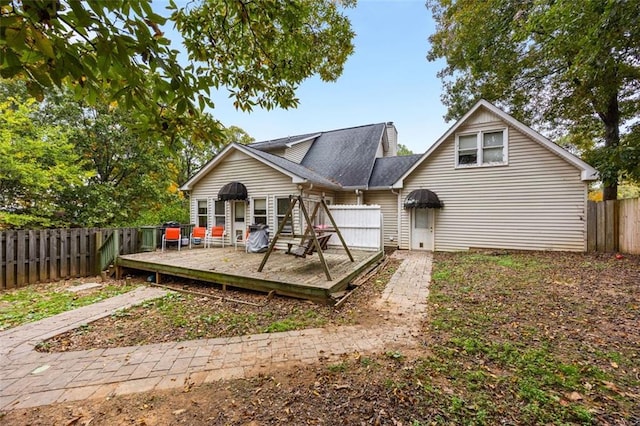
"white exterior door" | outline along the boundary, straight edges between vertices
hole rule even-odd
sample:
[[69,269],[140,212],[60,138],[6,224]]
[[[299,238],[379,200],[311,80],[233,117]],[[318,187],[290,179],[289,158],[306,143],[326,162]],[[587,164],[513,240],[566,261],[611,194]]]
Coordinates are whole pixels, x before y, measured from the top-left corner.
[[415,208],[412,211],[411,242],[411,248],[414,250],[434,250],[434,218],[433,209]]
[[234,243],[240,242],[244,242],[246,227],[246,201],[233,201],[232,208],[233,227],[232,234]]

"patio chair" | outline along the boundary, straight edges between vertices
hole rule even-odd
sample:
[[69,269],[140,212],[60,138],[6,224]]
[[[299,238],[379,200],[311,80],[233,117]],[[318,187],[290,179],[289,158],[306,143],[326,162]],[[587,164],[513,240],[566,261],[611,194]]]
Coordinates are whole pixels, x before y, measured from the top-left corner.
[[166,228],[164,233],[162,237],[162,253],[165,249],[167,242],[177,242],[178,250],[180,252],[181,242],[181,232],[180,228]]
[[224,249],[224,244],[226,236],[226,229],[222,226],[213,226],[210,231],[205,238],[205,248],[209,247],[215,242],[220,242]]
[[234,250],[237,250],[238,244],[243,245],[244,243],[245,251],[246,252],[248,252],[248,247],[247,242],[250,232],[249,227],[247,227],[246,232],[245,230],[244,235],[241,233],[235,237],[234,242],[235,246]]
[[198,245],[202,243],[206,243],[206,234],[207,232],[205,227],[194,227],[190,235],[189,242],[189,246],[190,250],[192,248],[192,244],[194,244]]

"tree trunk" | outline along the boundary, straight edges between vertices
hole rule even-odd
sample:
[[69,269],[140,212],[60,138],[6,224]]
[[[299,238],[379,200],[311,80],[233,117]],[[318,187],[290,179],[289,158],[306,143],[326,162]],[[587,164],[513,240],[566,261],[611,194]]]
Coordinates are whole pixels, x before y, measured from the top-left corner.
[[[605,148],[614,148],[618,146],[620,141],[619,127],[620,125],[620,115],[617,92],[611,95],[607,103],[607,109],[606,113],[601,115],[605,129]],[[615,164],[612,165],[616,172],[608,179],[603,179],[603,200],[617,200],[617,182],[619,165],[616,158]]]

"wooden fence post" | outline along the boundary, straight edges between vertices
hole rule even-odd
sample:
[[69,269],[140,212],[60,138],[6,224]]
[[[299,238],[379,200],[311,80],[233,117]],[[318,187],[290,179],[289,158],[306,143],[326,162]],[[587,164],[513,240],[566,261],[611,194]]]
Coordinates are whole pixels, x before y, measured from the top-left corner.
[[605,229],[604,252],[615,252],[618,248],[618,235],[617,200],[609,200],[605,202]]
[[0,290],[4,290],[6,288],[6,284],[4,270],[5,272],[5,267],[3,266],[5,261],[3,255],[4,254],[3,245],[4,232],[0,232]]
[[97,229],[95,233],[95,247],[93,255],[94,255],[94,274],[98,276],[101,272],[100,268],[101,269],[100,265],[101,261],[100,250],[103,244],[103,233],[101,229]]
[[5,261],[6,269],[5,280],[5,288],[16,288],[15,263],[15,245],[16,231],[5,231],[6,238]]
[[39,230],[39,244],[38,248],[39,256],[39,282],[45,282],[49,281],[49,278],[47,266],[47,260],[48,234],[46,230]]
[[587,206],[587,251],[592,252],[597,251],[597,231],[598,215],[597,203],[593,201],[588,201]]
[[121,242],[120,235],[120,230],[118,229],[114,229],[113,239],[114,251],[114,262],[119,257],[120,253],[120,240]]

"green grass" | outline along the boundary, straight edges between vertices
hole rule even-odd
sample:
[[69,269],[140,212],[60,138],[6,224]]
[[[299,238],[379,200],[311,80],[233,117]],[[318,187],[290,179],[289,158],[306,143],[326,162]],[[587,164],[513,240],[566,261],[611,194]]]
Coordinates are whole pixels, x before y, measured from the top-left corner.
[[[578,288],[558,287],[566,282],[579,287],[581,277],[599,273],[615,273],[615,264],[577,257],[572,261],[561,258],[573,256],[564,253],[551,256],[532,253],[485,254],[481,253],[438,254],[433,269],[430,298],[429,353],[412,366],[406,381],[420,383],[422,396],[438,413],[429,424],[495,424],[506,418],[518,424],[597,424],[596,414],[603,412],[615,412],[617,417],[627,420],[638,404],[633,392],[626,393],[606,383],[638,386],[631,376],[623,372],[623,365],[632,371],[638,355],[631,345],[625,346],[631,350],[585,350],[582,336],[575,331],[594,319],[593,315],[612,314],[616,311],[597,297],[585,299]],[[617,369],[605,369],[613,363]]]
[[115,296],[129,291],[136,287],[135,285],[109,285],[92,290],[85,294],[79,294],[49,287],[45,290],[37,285],[33,285],[24,288],[0,294],[0,331],[13,327],[32,322],[67,311],[98,302],[107,298]]
[[[217,329],[220,336],[244,335],[258,333],[275,333],[314,327],[322,327],[328,319],[313,309],[293,309],[284,316],[277,312],[270,310],[268,305],[253,312],[239,311],[222,306],[206,304],[193,305],[194,296],[188,294],[172,293],[160,298],[146,302],[140,307],[148,314],[154,312],[153,320],[144,326],[170,329],[175,328],[183,329],[185,338],[192,339],[207,337],[211,337],[211,329]],[[114,315],[137,317],[144,314],[137,307]]]
[[344,362],[339,362],[341,363],[337,363],[328,365],[327,369],[332,373],[339,373],[346,372],[348,368],[348,363]]

